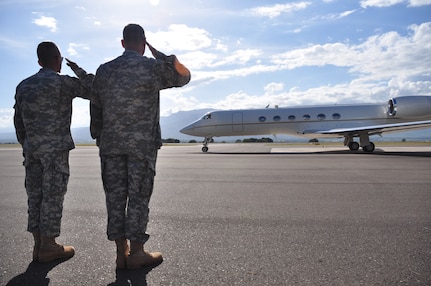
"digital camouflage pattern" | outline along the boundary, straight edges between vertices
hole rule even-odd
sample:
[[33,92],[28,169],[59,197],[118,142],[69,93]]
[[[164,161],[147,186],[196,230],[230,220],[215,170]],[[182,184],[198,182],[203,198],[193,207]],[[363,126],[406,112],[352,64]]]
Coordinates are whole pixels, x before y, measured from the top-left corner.
[[181,76],[176,70],[173,64],[176,56],[161,57],[166,60],[159,60],[148,58],[130,50],[125,50],[122,56],[100,66],[97,71],[93,84],[93,94],[91,104],[91,133],[93,138],[97,139],[101,154],[128,154],[142,158],[150,156],[149,161],[153,161],[154,148],[158,149],[162,145],[159,121],[159,91],[166,88],[183,86],[189,82],[191,75]]
[[[139,242],[146,242],[149,236],[146,233],[149,211],[149,204],[153,188],[154,178],[154,171],[148,165],[146,161],[129,155],[103,155],[101,159],[102,176],[106,197],[106,203],[108,215],[107,235],[109,240],[125,237],[132,241]],[[125,210],[127,204],[127,218]]]
[[[134,51],[126,49],[122,55],[111,61],[100,66],[97,70],[93,84],[93,92],[91,102],[91,133],[93,138],[97,140],[101,157],[102,171],[108,211],[108,239],[113,240],[123,237],[139,242],[145,242],[148,238],[145,232],[148,221],[149,201],[152,192],[157,153],[162,144],[159,120],[160,112],[160,90],[173,87],[180,87],[190,82],[190,72],[179,71],[176,67],[179,63],[174,55],[168,56],[158,52],[157,59],[148,58]],[[126,202],[128,204],[126,213]]]
[[62,213],[64,197],[66,193],[69,176],[69,166],[68,161],[69,155],[69,151],[59,151],[59,152],[48,154],[26,154],[24,163],[26,172],[25,185],[28,198],[28,226],[27,230],[30,232],[40,232],[43,236],[56,237],[60,235]]
[[23,149],[24,153],[46,153],[64,150],[70,150],[74,148],[74,143],[71,134],[70,129],[72,110],[72,100],[76,97],[81,97],[89,100],[91,93],[91,86],[94,75],[86,73],[83,69],[79,68],[76,73],[83,80],[65,75],[60,75],[51,69],[47,68],[42,68],[38,73],[24,80],[17,86],[15,98],[15,111],[14,120],[17,138]]
[[16,88],[14,121],[17,138],[23,149],[24,164],[26,172],[25,185],[28,198],[28,231],[33,232],[37,231],[46,236],[56,236],[60,235],[60,229],[64,196],[66,192],[69,175],[69,164],[68,159],[69,151],[75,147],[70,131],[73,98],[78,97],[89,99],[91,92],[91,86],[94,75],[88,74],[79,67],[75,72],[81,79],[59,74],[48,68],[42,68],[38,73],[22,81]]

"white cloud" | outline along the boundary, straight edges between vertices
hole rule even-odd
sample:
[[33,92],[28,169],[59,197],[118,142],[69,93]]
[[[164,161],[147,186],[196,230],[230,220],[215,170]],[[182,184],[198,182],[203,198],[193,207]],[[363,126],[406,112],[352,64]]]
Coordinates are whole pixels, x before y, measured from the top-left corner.
[[362,8],[373,7],[387,7],[395,5],[406,1],[404,0],[362,0],[360,3]]
[[357,45],[350,45],[343,43],[335,43],[320,45],[313,45],[306,48],[293,50],[273,57],[273,63],[277,65],[282,69],[293,69],[305,66],[320,66],[331,65],[341,67],[349,67],[351,73],[358,73],[362,76],[371,78],[375,81],[382,80],[387,80],[395,76],[407,78],[426,74],[430,74],[427,67],[431,66],[431,57],[427,56],[431,48],[431,22],[418,25],[414,25],[409,28],[413,33],[408,37],[404,37],[395,32],[390,32],[380,35],[369,37],[364,43]]
[[409,6],[414,7],[418,7],[422,6],[431,5],[431,0],[381,0],[362,0],[360,3],[362,8],[373,7],[389,7],[398,4],[402,3],[406,3]]
[[56,19],[52,17],[41,16],[38,18],[33,20],[33,23],[37,25],[38,26],[45,27],[49,28],[51,32],[56,32],[57,30],[57,23]]
[[[329,65],[347,69],[354,79],[349,82],[327,85],[316,86],[304,90],[293,86],[286,91],[283,82],[274,82],[267,84],[264,88],[264,94],[260,96],[250,95],[243,91],[236,92],[215,103],[209,104],[193,100],[193,106],[182,109],[179,105],[175,107],[179,110],[206,108],[230,109],[235,108],[261,108],[269,104],[283,106],[307,104],[368,102],[383,102],[392,96],[415,94],[431,94],[431,86],[429,66],[431,66],[431,57],[429,53],[431,49],[431,22],[408,27],[411,33],[405,36],[392,32],[371,36],[360,44],[334,43],[311,45],[305,48],[295,49],[288,52],[272,56],[271,61],[264,64],[252,64],[248,59],[243,62],[247,64],[239,69],[237,64],[231,69],[226,69],[226,64],[230,62],[227,58],[222,65],[217,65],[217,55],[194,53],[195,61],[201,64],[207,63],[207,70],[201,65],[202,70],[193,70],[193,85],[204,85],[217,81],[239,77],[245,77],[252,74],[263,74],[298,69],[302,67],[321,67]],[[228,57],[232,59],[243,51],[238,50]],[[208,68],[220,68],[209,72]],[[200,61],[201,56],[205,56],[206,60]],[[249,53],[255,56],[260,54],[253,51],[257,54]],[[187,103],[187,98],[181,98]]]
[[279,91],[283,90],[284,86],[284,84],[282,83],[278,83],[272,82],[264,87],[264,89],[266,92],[271,94],[276,92]]
[[431,0],[410,0],[409,2],[409,6],[416,7],[422,6],[431,5]]
[[222,58],[215,63],[209,66],[213,67],[229,65],[230,64],[239,65],[243,65],[247,63],[253,58],[260,56],[263,52],[259,50],[255,49],[248,49],[244,50],[239,50],[232,52],[229,56],[225,57]]
[[213,53],[209,53],[201,51],[194,51],[181,56],[179,56],[179,60],[190,69],[193,70],[200,69],[203,67],[212,66],[217,58],[217,55]]
[[182,110],[189,110],[207,108],[211,108],[211,106],[207,104],[199,102],[196,98],[192,97],[188,97],[184,96],[185,88],[180,89],[171,89],[163,90],[160,98],[161,102],[161,106],[164,108],[161,111],[161,116],[168,116],[171,114],[178,112]]
[[173,24],[169,26],[168,31],[159,31],[154,33],[150,32],[146,32],[146,36],[149,43],[151,43],[156,49],[172,51],[174,50],[193,51],[209,47],[213,43],[209,33],[203,29],[189,27],[184,24]]
[[338,18],[342,18],[350,15],[356,11],[357,10],[351,10],[343,12],[338,15]]
[[69,45],[67,51],[70,56],[77,56],[81,55],[79,53],[80,51],[84,51],[89,50],[89,47],[85,44],[69,43]]
[[276,4],[272,6],[263,6],[251,9],[251,13],[258,16],[264,17],[275,18],[279,16],[284,13],[288,13],[300,10],[307,8],[307,6],[311,5],[311,2],[292,2],[294,3],[280,4]]

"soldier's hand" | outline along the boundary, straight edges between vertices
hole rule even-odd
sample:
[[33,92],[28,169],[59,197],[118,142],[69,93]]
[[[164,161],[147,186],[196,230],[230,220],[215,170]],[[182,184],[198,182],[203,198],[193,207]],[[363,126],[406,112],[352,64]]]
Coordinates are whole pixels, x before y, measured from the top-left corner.
[[154,57],[154,58],[162,60],[166,60],[167,56],[161,52],[155,49],[152,45],[147,42],[146,43],[149,48],[151,52]]
[[79,66],[74,62],[66,58],[67,63],[66,64],[74,71],[78,70],[79,68]]

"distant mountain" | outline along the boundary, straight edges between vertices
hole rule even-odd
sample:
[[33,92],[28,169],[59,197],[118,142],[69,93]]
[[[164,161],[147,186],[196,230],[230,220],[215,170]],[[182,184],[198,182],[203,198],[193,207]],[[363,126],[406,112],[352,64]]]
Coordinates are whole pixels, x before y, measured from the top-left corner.
[[[200,137],[194,137],[183,134],[178,131],[195,120],[213,109],[199,109],[201,110],[183,111],[172,114],[169,116],[161,116],[160,121],[163,140],[168,138],[178,139],[182,142],[189,142],[191,139],[200,142],[204,139]],[[384,134],[383,137],[373,136],[372,140],[377,142],[382,141],[401,141],[405,139],[408,141],[431,141],[431,128],[420,130],[398,133],[388,134]],[[289,142],[308,142],[308,139],[299,137],[283,135],[277,135],[276,137],[267,135],[261,136],[245,136],[219,137],[215,138],[216,143],[224,141],[229,142],[236,142],[234,140],[255,137],[253,138],[269,137],[271,138],[276,142],[284,141]],[[89,127],[82,127],[78,128],[72,128],[71,132],[75,143],[93,143],[94,141],[90,135]],[[9,129],[3,132],[0,129],[0,143],[6,144],[13,143],[17,143],[15,133]],[[331,141],[340,141],[340,139],[327,139]]]
[[[162,138],[166,139],[171,138],[178,139],[184,142],[188,142],[189,140],[194,139],[202,140],[202,138],[188,136],[179,132],[179,130],[186,126],[188,124],[200,118],[204,114],[213,109],[199,109],[201,110],[183,111],[173,114],[169,116],[161,116],[160,121],[162,133]],[[91,137],[89,127],[80,127],[76,128],[72,128],[71,131],[75,143],[93,143],[94,141]],[[9,144],[17,143],[17,141],[15,133],[8,130],[5,132],[0,132],[0,144]]]
[[161,116],[160,121],[162,137],[164,139],[172,138],[182,140],[180,141],[188,142],[189,140],[196,139],[202,140],[203,138],[198,137],[194,137],[180,133],[179,131],[184,127],[194,121],[195,121],[201,117],[206,113],[214,109],[199,109],[201,110],[182,111],[172,114],[169,116]]
[[[81,127],[79,128],[72,128],[71,130],[72,136],[76,144],[77,143],[93,143],[94,141],[91,137],[89,129],[89,127]],[[0,144],[14,144],[18,143],[16,136],[14,132],[0,132]]]

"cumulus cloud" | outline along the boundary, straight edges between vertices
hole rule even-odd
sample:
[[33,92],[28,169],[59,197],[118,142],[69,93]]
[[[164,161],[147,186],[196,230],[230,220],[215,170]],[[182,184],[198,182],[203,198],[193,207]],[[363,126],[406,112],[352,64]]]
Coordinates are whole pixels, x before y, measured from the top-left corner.
[[431,22],[418,25],[413,25],[409,28],[413,34],[405,38],[396,32],[390,32],[380,35],[370,37],[363,43],[356,45],[351,45],[343,43],[333,43],[320,45],[313,45],[309,47],[301,49],[296,49],[282,54],[276,55],[272,58],[273,63],[278,65],[282,69],[292,69],[304,66],[317,66],[332,65],[340,67],[349,67],[352,73],[358,73],[371,76],[376,80],[387,79],[396,74],[399,76],[411,77],[426,72],[431,64],[431,57],[422,56],[428,54],[431,47]]
[[189,27],[184,24],[173,24],[169,26],[167,31],[159,31],[154,33],[150,32],[146,32],[146,36],[148,41],[156,48],[163,50],[173,50],[194,51],[205,48],[211,46],[212,42],[211,36],[206,30],[198,28]]
[[56,32],[57,30],[57,21],[55,18],[51,17],[47,17],[42,15],[38,18],[33,20],[34,21],[32,22],[38,26],[49,28],[51,32]]
[[[195,52],[193,54],[196,70],[193,70],[193,85],[204,85],[213,82],[256,74],[268,74],[299,69],[305,67],[315,67],[332,66],[345,69],[351,74],[353,79],[349,82],[332,85],[317,86],[302,90],[298,87],[292,86],[288,90],[284,90],[285,83],[281,82],[271,82],[264,87],[264,94],[259,96],[249,95],[243,91],[239,91],[230,95],[216,103],[206,104],[198,102],[194,99],[193,106],[188,109],[209,108],[260,108],[269,104],[283,106],[306,104],[333,103],[344,103],[385,101],[388,97],[409,94],[431,94],[430,70],[431,60],[429,53],[431,49],[431,22],[409,26],[410,33],[402,35],[394,31],[372,36],[358,44],[340,43],[316,44],[271,56],[269,61],[264,59],[258,63],[253,63],[250,59],[265,56],[261,50],[243,50],[231,51],[225,59],[220,59],[218,54]],[[238,60],[243,53],[243,61]]]

